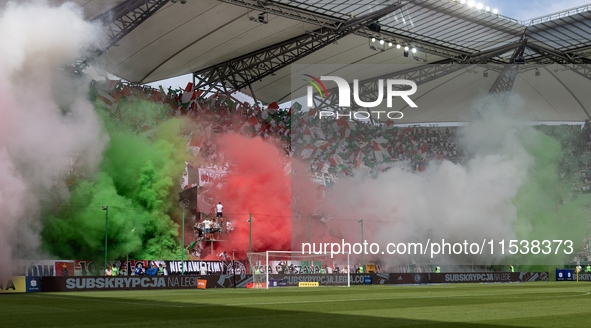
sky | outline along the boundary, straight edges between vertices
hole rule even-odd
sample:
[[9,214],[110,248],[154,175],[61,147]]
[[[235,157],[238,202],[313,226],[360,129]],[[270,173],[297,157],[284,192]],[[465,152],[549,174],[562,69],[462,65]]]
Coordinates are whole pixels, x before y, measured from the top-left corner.
[[483,5],[493,8],[498,8],[499,14],[524,21],[543,16],[589,4],[591,4],[591,0],[556,0],[552,1],[548,0],[525,0],[521,1],[507,0],[483,0]]
[[[591,0],[524,0],[520,1],[510,0],[474,0],[478,3],[481,2],[484,7],[489,6],[491,9],[498,8],[499,14],[523,21],[527,21],[532,19],[562,11],[586,5],[591,4]],[[147,85],[155,87],[162,85],[165,89],[169,87],[175,88],[184,87],[190,82],[192,82],[192,76],[189,74],[155,82]],[[245,94],[239,93],[235,98],[253,103],[252,97]],[[289,107],[289,102],[280,105],[282,107]]]

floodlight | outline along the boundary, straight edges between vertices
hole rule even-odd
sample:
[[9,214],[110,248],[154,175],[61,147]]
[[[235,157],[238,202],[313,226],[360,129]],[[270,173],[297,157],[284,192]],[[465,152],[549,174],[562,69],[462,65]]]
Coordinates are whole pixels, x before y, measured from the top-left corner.
[[482,3],[478,3],[476,6],[477,9],[480,10],[483,8],[483,4]]
[[409,47],[407,46],[405,46],[404,49],[404,51],[408,52],[409,51]]
[[498,14],[498,10],[497,9],[493,9],[493,14],[497,15]]
[[468,5],[471,9],[472,8],[475,6],[475,2],[471,0],[472,1],[468,1]]
[[397,49],[400,49],[401,47],[400,43],[399,45],[398,43],[396,46]]
[[389,42],[388,45],[390,47],[392,47],[393,43],[392,45],[392,42]]
[[384,44],[384,40],[380,40],[380,44],[383,45]]
[[412,50],[413,53],[416,53],[417,49],[413,47]]
[[375,42],[377,40],[375,38],[371,38],[371,42]]
[[490,8],[488,5],[485,9],[486,12],[490,12]]

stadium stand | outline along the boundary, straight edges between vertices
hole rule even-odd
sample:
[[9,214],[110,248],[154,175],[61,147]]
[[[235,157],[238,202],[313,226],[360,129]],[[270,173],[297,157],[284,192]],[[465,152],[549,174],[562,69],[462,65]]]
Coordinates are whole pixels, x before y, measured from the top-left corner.
[[[166,90],[128,84],[118,80],[94,84],[96,98],[102,106],[114,113],[118,107],[138,99],[169,106],[170,110],[157,119],[139,118],[134,129],[139,133],[149,131],[160,120],[164,120],[168,117],[186,116],[201,124],[182,134],[187,140],[187,148],[195,156],[200,156],[213,166],[218,158],[216,144],[210,140],[211,133],[234,132],[253,137],[262,137],[275,144],[289,156],[297,157],[309,163],[311,176],[317,181],[334,182],[340,177],[352,175],[356,169],[375,170],[386,170],[392,163],[406,161],[412,171],[422,171],[434,160],[448,160],[454,163],[464,164],[467,155],[456,140],[457,126],[440,127],[436,123],[426,127],[418,125],[401,128],[392,123],[372,124],[368,121],[327,118],[319,122],[315,110],[307,112],[298,111],[300,104],[294,103],[294,108],[282,109],[275,103],[254,106],[246,102],[242,103],[229,95],[217,93],[204,97],[201,91],[193,91],[191,83],[184,89]],[[536,125],[537,129],[561,142],[563,157],[559,167],[561,177],[571,182],[574,191],[591,192],[591,123],[587,120],[584,125]]]

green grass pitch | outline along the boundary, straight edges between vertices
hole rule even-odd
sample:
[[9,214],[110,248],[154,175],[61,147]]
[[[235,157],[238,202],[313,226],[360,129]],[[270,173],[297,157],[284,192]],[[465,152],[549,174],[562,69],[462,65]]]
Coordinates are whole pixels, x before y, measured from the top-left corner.
[[229,289],[89,292],[15,294],[0,294],[0,327],[224,327],[432,327],[591,327],[591,282],[535,282],[534,283],[421,285],[413,286],[369,286],[302,288],[277,288],[266,290]]

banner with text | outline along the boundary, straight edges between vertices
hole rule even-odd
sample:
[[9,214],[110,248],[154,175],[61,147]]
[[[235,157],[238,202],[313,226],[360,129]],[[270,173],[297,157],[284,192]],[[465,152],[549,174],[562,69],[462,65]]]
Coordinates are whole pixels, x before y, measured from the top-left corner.
[[220,179],[224,177],[228,172],[229,171],[204,168],[200,168],[198,169],[199,175],[199,187],[209,186],[210,185],[214,183],[215,181]]
[[[208,275],[219,275],[234,274],[234,270],[237,275],[243,274],[247,274],[247,262],[235,261],[184,261],[184,270],[185,275],[199,275],[202,267],[203,267]],[[165,261],[168,275],[179,275],[183,270],[181,266],[182,261]]]

